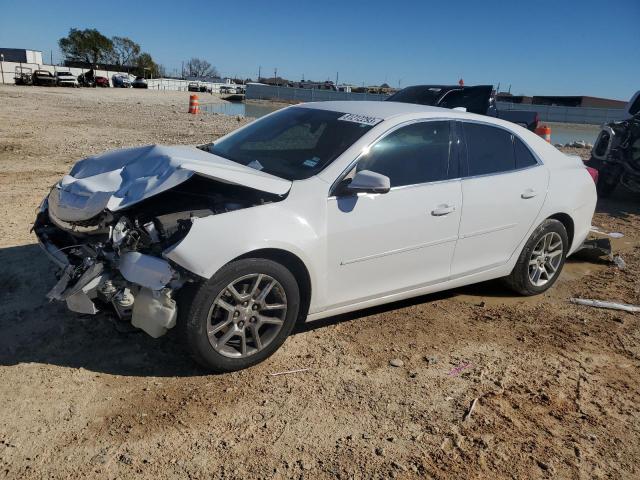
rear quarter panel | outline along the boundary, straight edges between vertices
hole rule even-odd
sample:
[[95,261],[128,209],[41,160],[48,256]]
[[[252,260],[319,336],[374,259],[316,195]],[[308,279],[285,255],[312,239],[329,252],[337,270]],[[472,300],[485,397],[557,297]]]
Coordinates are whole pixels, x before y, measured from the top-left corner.
[[572,218],[574,225],[574,234],[568,254],[575,252],[581,245],[589,233],[597,201],[597,195],[594,181],[588,172],[581,159],[564,154],[545,142],[542,154],[543,160],[550,170],[550,179],[547,200],[535,225],[539,225],[545,218],[561,213],[567,214]]

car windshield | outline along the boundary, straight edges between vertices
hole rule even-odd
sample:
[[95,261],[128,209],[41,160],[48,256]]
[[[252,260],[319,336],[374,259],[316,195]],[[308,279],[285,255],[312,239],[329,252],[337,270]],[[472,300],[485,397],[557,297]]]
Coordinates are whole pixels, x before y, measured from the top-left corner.
[[242,130],[208,147],[209,152],[249,167],[289,180],[299,180],[311,177],[319,172],[332,162],[357,140],[381,120],[376,118],[346,114],[339,112],[307,108],[292,107],[281,110],[254,122]]
[[57,72],[57,75],[60,76],[72,76],[72,74],[68,72]]

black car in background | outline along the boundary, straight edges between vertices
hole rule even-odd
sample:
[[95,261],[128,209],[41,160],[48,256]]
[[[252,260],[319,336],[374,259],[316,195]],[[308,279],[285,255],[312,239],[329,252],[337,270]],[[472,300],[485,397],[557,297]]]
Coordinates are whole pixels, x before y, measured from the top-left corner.
[[448,108],[465,108],[467,112],[495,117],[516,123],[532,131],[536,130],[539,120],[538,112],[514,111],[509,110],[498,111],[495,105],[492,85],[466,86],[428,85],[408,86],[384,100],[405,103],[410,103]]
[[132,81],[131,86],[134,88],[139,88],[148,89],[148,84],[145,78],[141,76],[137,76],[133,82]]
[[42,86],[56,86],[57,82],[56,77],[50,72],[46,70],[36,70],[32,76],[32,84]]

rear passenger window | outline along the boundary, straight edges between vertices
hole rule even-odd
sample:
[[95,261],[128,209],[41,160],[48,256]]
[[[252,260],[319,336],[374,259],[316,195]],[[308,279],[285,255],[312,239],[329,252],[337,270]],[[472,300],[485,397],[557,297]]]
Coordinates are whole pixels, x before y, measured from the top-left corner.
[[514,142],[516,161],[516,169],[524,168],[536,165],[537,161],[527,146],[519,139],[515,137]]
[[507,131],[499,128],[486,125],[468,123],[464,123],[463,126],[467,148],[468,168],[468,175],[472,176],[488,174],[511,171],[515,169],[515,160],[513,140],[513,136]]
[[447,121],[432,121],[412,124],[394,131],[373,145],[368,153],[359,160],[355,171],[368,170],[388,176],[392,187],[418,184],[449,179],[450,123]]

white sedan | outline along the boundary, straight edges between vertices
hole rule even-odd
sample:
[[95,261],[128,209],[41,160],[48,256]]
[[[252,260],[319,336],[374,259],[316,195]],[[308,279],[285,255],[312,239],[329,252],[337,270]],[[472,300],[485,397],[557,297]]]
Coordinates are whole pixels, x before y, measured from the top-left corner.
[[502,277],[520,295],[544,293],[558,278],[566,257],[578,249],[588,234],[596,202],[595,184],[579,158],[567,156],[531,132],[512,123],[456,111],[398,102],[315,102],[285,108],[253,122],[211,144],[198,147],[153,145],[110,152],[79,161],[43,201],[34,228],[43,248],[60,267],[62,276],[48,297],[65,301],[71,310],[90,314],[106,308],[156,338],[177,325],[196,361],[217,373],[242,369],[262,361],[280,347],[298,321],[310,321],[423,294]]
[[56,84],[59,86],[69,86],[77,88],[79,85],[77,78],[72,73],[64,71],[56,71],[55,74]]

